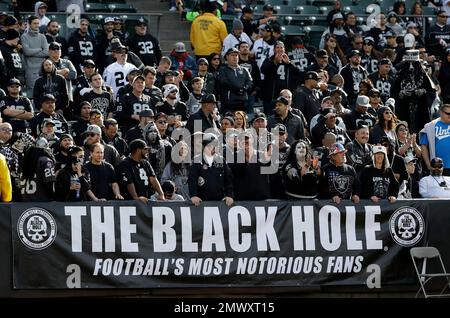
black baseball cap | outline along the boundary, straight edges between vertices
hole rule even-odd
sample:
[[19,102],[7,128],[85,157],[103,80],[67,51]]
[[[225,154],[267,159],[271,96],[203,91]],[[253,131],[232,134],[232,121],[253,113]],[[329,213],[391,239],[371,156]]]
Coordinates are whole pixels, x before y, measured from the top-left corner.
[[14,85],[18,85],[21,86],[21,84],[20,80],[19,80],[16,78],[11,78],[8,82],[8,86]]
[[139,149],[143,149],[148,148],[148,147],[145,141],[141,139],[136,139],[132,141],[131,142],[129,145],[130,152],[132,153],[136,150]]
[[317,72],[313,71],[308,71],[305,76],[305,80],[312,80],[319,81],[319,76]]
[[61,44],[57,42],[53,42],[49,44],[49,50],[57,50],[61,49]]
[[94,61],[91,59],[86,59],[88,60],[84,60],[83,65],[84,67],[89,66],[94,66],[94,67],[96,66]]

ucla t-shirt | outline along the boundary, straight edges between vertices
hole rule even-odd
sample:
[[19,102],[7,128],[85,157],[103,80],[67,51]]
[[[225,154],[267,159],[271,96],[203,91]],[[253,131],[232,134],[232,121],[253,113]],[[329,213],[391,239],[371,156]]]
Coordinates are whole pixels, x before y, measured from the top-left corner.
[[[436,156],[442,158],[444,162],[444,168],[450,168],[450,123],[448,124],[441,121],[437,121],[435,128],[435,142]],[[429,144],[426,134],[420,134],[420,144],[427,145]]]

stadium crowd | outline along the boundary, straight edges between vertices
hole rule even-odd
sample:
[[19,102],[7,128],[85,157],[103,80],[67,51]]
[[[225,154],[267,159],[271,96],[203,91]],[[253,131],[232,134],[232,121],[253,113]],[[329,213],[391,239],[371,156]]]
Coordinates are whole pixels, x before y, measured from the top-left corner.
[[403,17],[407,9],[404,2],[395,2],[393,11],[380,13],[372,25],[357,25],[354,13],[342,11],[340,0],[328,15],[329,25],[316,48],[307,44],[302,37],[285,37],[272,5],[265,4],[262,16],[256,18],[250,6],[242,7],[228,35],[225,23],[215,14],[224,5],[218,0],[201,0],[199,15],[193,20],[190,36],[194,55],[189,54],[185,43],[177,42],[169,56],[163,56],[157,39],[151,35],[146,18],[137,19],[132,33],[125,32],[121,19],[105,16],[101,29],[93,33],[88,16],[81,15],[79,27],[66,39],[59,34],[61,25],[47,16],[48,3],[39,1],[34,4],[35,14],[21,21],[18,1],[12,1],[14,15],[0,12],[0,114],[0,191],[2,201],[77,201],[138,200],[146,203],[150,200],[189,200],[197,206],[203,201],[223,200],[228,206],[237,200],[293,200],[330,199],[337,204],[348,198],[357,203],[361,199],[396,201],[400,198],[450,198],[450,30],[446,6],[436,9],[436,23],[426,26],[428,20],[421,17],[422,3],[416,2],[411,9],[415,17]]

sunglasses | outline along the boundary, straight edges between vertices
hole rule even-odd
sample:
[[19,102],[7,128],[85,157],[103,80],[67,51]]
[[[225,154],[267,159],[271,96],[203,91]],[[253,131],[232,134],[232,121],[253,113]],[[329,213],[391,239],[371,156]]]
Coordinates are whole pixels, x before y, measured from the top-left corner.
[[91,119],[100,119],[102,117],[99,113],[98,115],[95,115],[91,116]]
[[215,57],[211,60],[220,60],[220,57]]
[[95,137],[98,135],[94,133],[90,133],[86,135],[88,135],[88,137]]
[[158,124],[167,124],[167,121],[157,121]]
[[430,166],[433,168],[439,169],[443,168],[443,164],[434,164]]
[[443,18],[448,18],[448,16],[446,15],[438,15],[438,17]]
[[209,64],[204,63],[200,63],[199,66],[207,66]]
[[450,116],[450,112],[441,111],[443,112],[443,113],[449,116]]
[[392,114],[392,112],[390,111],[385,111],[384,114]]

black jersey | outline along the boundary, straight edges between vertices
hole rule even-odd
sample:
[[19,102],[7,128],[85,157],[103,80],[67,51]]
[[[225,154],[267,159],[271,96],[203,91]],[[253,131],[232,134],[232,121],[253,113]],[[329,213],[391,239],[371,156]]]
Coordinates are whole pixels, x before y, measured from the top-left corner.
[[151,87],[153,88],[145,88],[143,93],[149,96],[151,101],[151,104],[153,107],[158,103],[163,101],[163,96],[162,92],[160,88],[156,86]]
[[87,101],[91,103],[92,109],[96,109],[100,110],[104,117],[107,118],[107,114],[114,111],[115,107],[113,99],[112,94],[106,91],[102,91],[102,93],[98,94],[91,88],[85,88],[80,91],[80,95],[81,101]]
[[393,95],[391,92],[394,85],[394,80],[392,76],[387,76],[383,78],[381,77],[380,76],[378,72],[375,72],[371,74],[370,73],[369,78],[372,82],[375,88],[379,90],[380,92],[380,96],[383,103]]
[[134,34],[128,38],[127,43],[129,49],[137,55],[145,65],[150,66],[156,66],[158,65],[162,55],[159,43],[156,38],[149,34],[142,36]]
[[116,110],[117,114],[117,118],[120,126],[129,128],[135,125],[139,124],[139,121],[131,118],[132,115],[138,115],[142,111],[151,109],[151,105],[150,96],[143,94],[139,97],[138,97],[132,93],[126,93],[121,99],[121,100],[117,106]]
[[143,196],[149,198],[153,193],[149,180],[150,177],[155,177],[154,171],[151,165],[148,161],[144,159],[140,162],[135,161],[131,157],[127,157],[119,164],[118,169],[119,176],[121,188],[121,193],[127,200],[133,199],[128,191],[127,186],[129,184],[134,184],[136,190],[137,196]]
[[343,199],[351,199],[351,195],[359,195],[359,180],[355,170],[351,165],[345,164],[342,166],[335,166],[332,162],[323,167],[322,174],[320,180],[319,186],[319,190],[321,193],[321,198],[328,199],[338,196]]
[[73,63],[77,70],[77,72],[81,73],[81,65],[85,60],[90,59],[96,61],[97,54],[96,49],[96,44],[94,38],[87,34],[82,36],[77,29],[71,36],[68,41],[68,48],[69,58]]
[[7,107],[11,107],[13,109],[20,110],[24,110],[28,112],[32,112],[33,111],[31,103],[29,99],[25,97],[20,96],[16,99],[8,95],[3,98],[0,102],[0,111],[2,115],[4,122],[10,123],[12,127],[14,132],[18,131],[19,132],[27,132],[26,130],[27,124],[26,120],[16,118],[5,115],[4,112]]
[[22,186],[21,190],[23,201],[47,202],[53,200],[53,185],[56,179],[55,170],[55,165],[54,161],[44,155],[38,159],[36,167],[36,171],[32,178],[26,180],[22,180]]
[[104,161],[100,165],[96,165],[90,162],[85,165],[85,168],[89,171],[91,180],[91,190],[97,198],[104,198],[110,200],[114,200],[114,194],[112,190],[112,184],[117,182],[116,174],[114,169],[112,165]]
[[40,135],[42,133],[41,128],[42,122],[47,118],[51,118],[55,123],[55,132],[56,136],[61,137],[61,134],[69,133],[69,130],[68,125],[66,120],[63,116],[58,113],[55,113],[51,115],[46,114],[46,113],[41,112],[33,118],[30,122],[30,126],[32,133],[33,136],[36,137]]
[[16,48],[7,44],[4,42],[0,42],[0,51],[3,56],[6,69],[7,78],[14,78],[12,77],[18,78],[24,85],[24,78],[25,70],[24,72],[23,62]]

